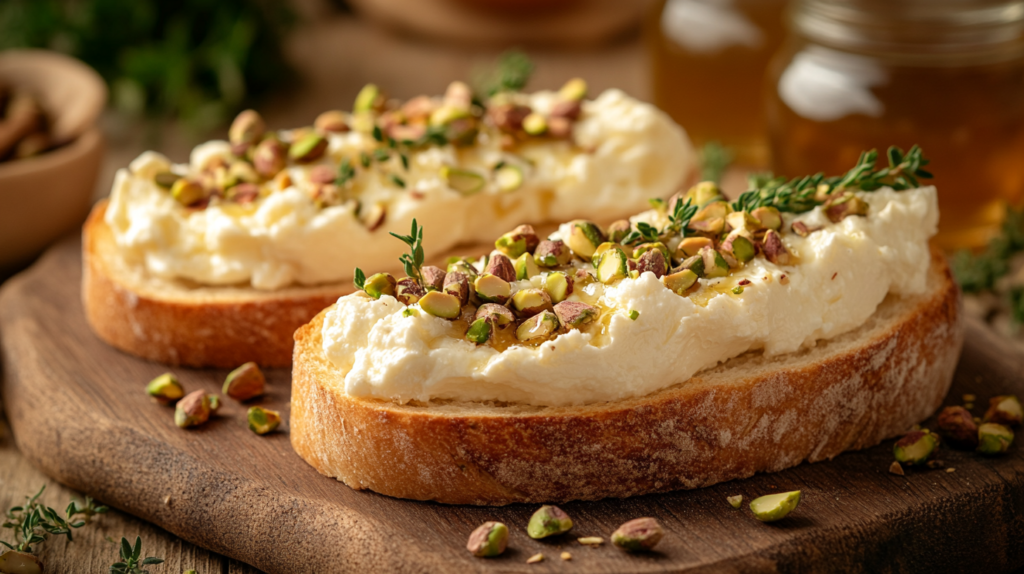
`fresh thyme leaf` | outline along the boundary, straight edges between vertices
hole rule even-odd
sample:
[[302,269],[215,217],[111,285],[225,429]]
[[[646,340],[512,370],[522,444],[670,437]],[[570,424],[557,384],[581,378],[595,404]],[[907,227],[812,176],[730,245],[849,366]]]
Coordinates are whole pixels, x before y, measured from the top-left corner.
[[349,159],[347,157],[342,159],[339,166],[338,175],[335,184],[340,187],[343,186],[355,176],[355,170],[351,164]]
[[407,276],[417,279],[421,285],[423,285],[422,268],[425,258],[424,250],[422,246],[423,228],[419,227],[415,218],[412,221],[410,235],[405,236],[390,232],[390,234],[408,245],[410,249],[410,253],[404,254],[400,257],[400,261]]
[[164,561],[162,558],[150,557],[142,558],[142,544],[141,537],[137,537],[134,548],[126,538],[122,538],[120,545],[120,561],[111,565],[109,572],[112,574],[149,574],[150,571],[140,568],[140,566],[160,564]]
[[360,268],[356,267],[354,275],[354,284],[358,289],[363,290],[365,285],[366,278],[364,273]]
[[382,131],[379,126],[375,125],[372,131],[372,138],[378,142],[383,142],[384,140]]
[[404,189],[407,186],[404,180],[398,176],[394,174],[389,174],[389,178],[393,183],[399,187]]
[[[84,526],[92,515],[105,513],[108,507],[95,505],[95,501],[87,497],[84,507],[80,508],[73,501],[67,506],[66,517],[61,517],[53,508],[42,505],[38,501],[45,489],[45,484],[34,496],[28,497],[25,505],[12,507],[5,514],[6,519],[0,527],[11,529],[13,533],[13,544],[1,540],[0,543],[9,548],[20,552],[31,553],[33,544],[41,543],[46,540],[47,535],[64,535],[72,541],[72,529]],[[85,516],[85,520],[72,521],[74,517],[80,514]]]
[[964,292],[973,293],[995,289],[996,282],[1010,271],[1010,258],[1024,250],[1024,211],[1009,210],[1004,221],[1001,233],[991,241],[983,251],[976,254],[966,250],[956,252],[951,259],[951,265],[954,275]]
[[362,150],[360,153],[360,161],[361,165],[365,168],[369,167],[371,161],[371,157]]
[[690,221],[697,211],[697,206],[693,204],[692,199],[687,198],[685,202],[679,201],[675,202],[673,213],[669,215],[670,224],[664,232],[679,232],[685,234],[686,228]]
[[387,149],[379,148],[374,151],[373,155],[376,160],[380,162],[386,161],[390,158],[390,154]]
[[477,96],[490,97],[502,91],[521,91],[527,84],[534,70],[534,65],[526,54],[517,50],[510,50],[501,54],[494,69],[489,72],[476,74],[473,82]]
[[735,157],[730,149],[723,146],[717,141],[712,141],[707,143],[700,149],[700,160],[702,173],[701,178],[705,181],[712,181],[719,184],[724,173]]
[[404,153],[400,153],[399,156],[404,170],[408,171],[409,167],[409,161],[408,156]]
[[629,245],[635,242],[642,240],[645,242],[657,242],[659,233],[656,228],[644,222],[637,222],[634,229],[622,240],[622,245]]

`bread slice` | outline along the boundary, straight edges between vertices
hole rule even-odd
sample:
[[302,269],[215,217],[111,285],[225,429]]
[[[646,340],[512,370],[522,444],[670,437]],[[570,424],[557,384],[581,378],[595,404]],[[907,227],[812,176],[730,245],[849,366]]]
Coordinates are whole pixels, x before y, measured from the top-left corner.
[[698,487],[832,458],[844,451],[867,448],[896,435],[929,416],[939,406],[950,385],[963,340],[959,292],[942,255],[934,251],[927,294],[904,298],[890,295],[862,327],[803,351],[774,358],[752,351],[650,396],[577,407],[546,407],[442,401],[402,405],[380,400],[355,399],[344,394],[343,374],[327,360],[320,346],[324,312],[296,332],[290,428],[293,449],[316,469],[356,489],[368,489],[391,496],[456,504],[501,505],[516,502],[551,502],[599,499]]
[[351,281],[312,287],[294,287],[268,292],[241,286],[204,286],[185,281],[157,279],[136,266],[129,265],[120,254],[111,230],[104,221],[106,203],[104,199],[94,207],[83,228],[83,302],[89,324],[97,335],[112,346],[143,358],[167,364],[200,367],[234,368],[250,360],[267,367],[287,366],[291,363],[294,332],[323,309],[354,289]]

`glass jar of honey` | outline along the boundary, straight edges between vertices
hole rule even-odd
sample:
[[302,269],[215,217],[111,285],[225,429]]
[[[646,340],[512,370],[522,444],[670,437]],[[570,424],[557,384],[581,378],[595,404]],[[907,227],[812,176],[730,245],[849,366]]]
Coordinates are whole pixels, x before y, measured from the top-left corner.
[[919,144],[928,159],[937,186],[941,216],[937,244],[946,249],[981,247],[998,231],[1007,206],[1018,206],[1024,196],[1024,2],[1000,0],[800,0],[791,11],[789,38],[772,64],[766,87],[773,170],[779,175],[838,174],[853,166],[862,150]]
[[767,134],[761,90],[769,61],[781,45],[784,37],[783,16],[786,0],[659,0],[649,14],[645,26],[653,83],[653,102],[684,127],[697,146],[714,140],[731,149],[738,163],[760,167],[767,166]]

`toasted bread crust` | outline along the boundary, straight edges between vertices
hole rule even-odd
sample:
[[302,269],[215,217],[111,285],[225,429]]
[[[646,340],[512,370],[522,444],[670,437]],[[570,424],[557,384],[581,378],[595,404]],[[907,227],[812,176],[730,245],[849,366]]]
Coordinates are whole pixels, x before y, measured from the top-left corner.
[[265,292],[235,287],[190,287],[181,282],[162,281],[152,285],[123,271],[112,233],[104,221],[105,199],[94,207],[83,229],[83,275],[82,296],[88,322],[97,335],[112,346],[146,359],[167,364],[200,367],[233,368],[250,360],[266,367],[287,366],[292,362],[293,332],[342,295],[354,291],[350,282],[314,287]]
[[324,357],[320,344],[324,312],[296,332],[290,426],[293,449],[320,472],[357,489],[367,489],[397,497],[457,504],[500,505],[515,502],[551,502],[632,496],[646,493],[694,488],[834,457],[844,451],[867,448],[898,434],[933,413],[948,390],[963,341],[959,293],[942,256],[934,252],[929,293],[914,298],[888,298],[865,326],[806,351],[769,359],[752,352],[647,397],[579,407],[534,407],[507,405],[432,403],[421,407],[345,396],[340,372]]

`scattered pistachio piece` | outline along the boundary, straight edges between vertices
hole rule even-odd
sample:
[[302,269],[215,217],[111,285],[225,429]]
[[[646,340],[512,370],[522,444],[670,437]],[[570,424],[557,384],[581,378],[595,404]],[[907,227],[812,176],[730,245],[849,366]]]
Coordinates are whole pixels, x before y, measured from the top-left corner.
[[433,290],[442,291],[446,278],[446,272],[438,267],[430,265],[426,265],[422,267],[421,271],[424,283],[423,287],[429,290]]
[[185,206],[191,206],[206,198],[206,193],[202,186],[198,183],[184,178],[180,178],[171,186],[170,193],[173,198],[181,204]]
[[265,390],[265,377],[255,362],[248,362],[228,373],[222,388],[223,394],[237,401],[246,401],[264,394]]
[[503,304],[511,297],[511,286],[508,281],[489,273],[485,273],[474,280],[474,289],[480,301]]
[[762,240],[762,248],[767,259],[771,262],[780,265],[787,265],[791,263],[791,256],[784,245],[778,232],[769,229]]
[[495,247],[504,254],[510,258],[514,259],[519,257],[525,253],[532,253],[537,247],[539,243],[539,239],[533,227],[529,225],[520,225],[513,230],[499,237],[495,242]]
[[558,93],[559,98],[563,100],[578,101],[583,100],[586,96],[588,87],[586,81],[579,77],[568,80],[561,88]]
[[799,505],[801,491],[793,491],[791,492],[781,493],[763,496],[753,500],[750,504],[750,508],[756,518],[763,522],[773,522],[784,518]]
[[314,122],[314,128],[322,132],[326,132],[341,133],[349,131],[349,127],[347,122],[345,113],[338,110],[329,110],[318,115]]
[[909,465],[920,465],[925,463],[932,455],[939,444],[939,436],[926,429],[909,432],[894,444],[893,451],[895,459],[901,463]]
[[984,422],[991,422],[1013,427],[1014,426],[1019,426],[1024,418],[1024,411],[1018,398],[1013,395],[1003,395],[990,398],[990,405],[983,418]]
[[181,179],[181,176],[169,171],[162,171],[154,174],[154,183],[160,187],[166,189],[170,189],[177,180]]
[[591,536],[593,537],[582,537],[578,539],[578,542],[583,545],[594,546],[600,546],[604,541],[602,537]]
[[846,217],[855,215],[862,216],[867,215],[869,208],[868,204],[861,199],[853,192],[846,192],[841,194],[831,196],[825,203],[823,207],[825,215],[834,223],[837,223]]
[[367,278],[364,284],[364,291],[375,299],[379,299],[380,297],[385,295],[394,296],[396,292],[396,288],[397,282],[393,276],[388,273],[377,273]]
[[543,240],[538,244],[534,254],[534,260],[538,265],[546,267],[554,267],[560,265],[567,265],[572,259],[572,253],[562,240]]
[[252,109],[248,109],[239,113],[233,121],[229,129],[228,136],[229,142],[234,146],[244,145],[246,146],[255,144],[264,135],[266,128],[265,123],[259,113]]
[[181,428],[188,428],[198,426],[206,422],[209,418],[213,410],[211,403],[211,398],[204,390],[198,390],[186,395],[176,404],[175,419],[175,424]]
[[763,206],[754,209],[751,214],[759,223],[760,228],[765,229],[780,230],[782,226],[782,219],[781,214],[777,208],[769,206]]
[[505,306],[493,303],[485,303],[478,308],[474,316],[474,320],[485,319],[498,328],[503,328],[515,322],[515,315]]
[[415,279],[407,277],[398,281],[396,285],[396,298],[405,305],[412,305],[418,302],[427,292]]
[[563,551],[560,556],[563,561],[566,561],[571,560],[572,557],[570,553],[566,551]]
[[253,153],[253,164],[257,173],[266,178],[273,178],[286,167],[287,161],[288,147],[282,142],[275,137],[268,137],[260,142],[256,147]]
[[574,292],[574,283],[573,278],[566,273],[560,271],[556,271],[547,274],[544,278],[543,289],[550,295],[552,302],[556,304],[564,301]]
[[0,555],[0,572],[7,574],[43,574],[43,563],[35,556],[29,553],[19,552],[13,549],[9,549]]
[[710,247],[706,247],[701,250],[700,255],[702,259],[703,269],[703,275],[708,278],[716,278],[725,277],[729,272],[729,265],[719,252]]
[[570,232],[566,242],[569,248],[580,258],[587,260],[591,258],[599,245],[605,241],[603,234],[598,226],[592,222],[583,220],[575,220],[570,223]]
[[373,84],[367,84],[359,92],[354,102],[353,111],[357,113],[362,112],[368,112],[378,110],[383,106],[384,98],[381,92],[377,86]]
[[505,164],[495,170],[494,175],[495,182],[499,190],[503,192],[510,192],[520,188],[524,182],[524,175],[522,170],[515,165]]
[[551,296],[548,293],[540,289],[531,288],[518,290],[512,297],[512,304],[516,311],[523,317],[531,317],[543,311],[549,311],[553,309]]
[[607,232],[608,241],[614,243],[619,243],[629,234],[631,227],[629,220],[618,220],[609,225]]
[[1010,428],[1004,425],[995,423],[985,423],[980,425],[978,430],[979,438],[979,445],[977,450],[983,454],[990,455],[995,455],[1005,453],[1011,444],[1014,438],[1014,433]]
[[247,414],[247,419],[250,430],[259,435],[264,435],[274,431],[278,428],[281,422],[280,412],[257,406],[253,406],[248,409]]
[[507,546],[508,532],[507,526],[500,522],[488,521],[476,528],[471,534],[467,543],[467,548],[474,556],[481,557],[492,557],[501,555],[505,550]]
[[704,262],[703,253],[699,253],[699,254],[689,257],[683,260],[680,265],[675,271],[676,272],[683,270],[690,270],[698,277],[704,276]]
[[532,254],[530,253],[524,253],[515,260],[514,265],[517,280],[526,280],[540,274],[540,270]]
[[612,543],[617,547],[630,552],[650,550],[662,539],[664,532],[657,520],[649,517],[644,517],[631,520],[621,525],[611,536]]
[[597,279],[604,284],[609,284],[629,276],[627,262],[627,258],[621,249],[613,247],[603,252],[596,268]]
[[447,166],[442,166],[440,174],[450,188],[464,195],[468,195],[476,193],[482,190],[485,184],[485,178],[481,175],[473,171]]
[[948,468],[946,470],[947,473],[951,473],[955,472],[956,469],[952,467]]
[[465,305],[468,303],[470,291],[469,285],[469,281],[466,274],[458,271],[449,271],[445,276],[442,291],[455,296],[459,299],[461,305]]
[[553,310],[559,322],[568,328],[576,328],[596,320],[598,316],[598,309],[590,305],[576,301],[562,301],[554,306]]
[[418,302],[421,309],[431,315],[442,318],[452,320],[458,318],[460,314],[461,305],[458,297],[450,294],[437,291],[429,291]]
[[516,330],[516,338],[522,342],[527,342],[539,339],[546,338],[555,332],[559,327],[559,321],[557,317],[553,312],[545,310],[531,317],[523,322]]
[[[720,249],[724,254],[728,254],[738,263],[745,263],[751,260],[756,253],[756,249],[752,241],[739,231],[732,231],[722,243]],[[730,266],[735,267],[735,265]]]
[[164,405],[168,405],[182,398],[185,394],[183,388],[175,375],[169,372],[160,375],[149,382],[146,387],[146,393],[157,402]]
[[538,539],[567,532],[572,528],[573,523],[570,517],[562,510],[558,506],[544,505],[539,508],[531,517],[527,527],[528,534],[531,538]]
[[738,509],[741,507],[743,499],[743,495],[737,495],[733,496],[727,497],[728,502],[733,508]]
[[679,258],[688,257],[692,257],[696,255],[705,247],[713,247],[714,243],[712,239],[705,237],[687,237],[682,240],[677,248],[677,253]]
[[475,319],[468,329],[465,336],[467,340],[478,345],[486,343],[492,335],[493,327],[490,321],[485,318]]
[[677,294],[682,295],[696,283],[698,279],[698,275],[689,269],[684,269],[675,273],[662,277],[662,282],[668,289]]
[[485,268],[484,273],[493,275],[505,281],[510,283],[516,280],[516,270],[514,265],[508,257],[500,253],[492,253]]
[[321,158],[324,154],[327,148],[328,142],[322,135],[316,132],[310,132],[293,142],[288,152],[289,157],[294,161],[301,163],[308,163]]
[[943,409],[938,416],[937,427],[952,444],[969,448],[975,448],[978,444],[978,428],[969,411],[962,406],[950,406]]
[[640,312],[636,310],[629,310],[629,311],[627,315],[630,319],[634,321],[638,319],[640,315]]
[[901,464],[897,461],[893,461],[889,468],[889,473],[900,476],[905,476],[905,472]]
[[529,564],[538,563],[544,560],[544,556],[541,552],[537,554],[533,555],[526,560],[526,563]]
[[529,135],[538,136],[544,134],[548,128],[548,123],[546,118],[542,115],[533,111],[523,119],[522,126],[524,131]]

